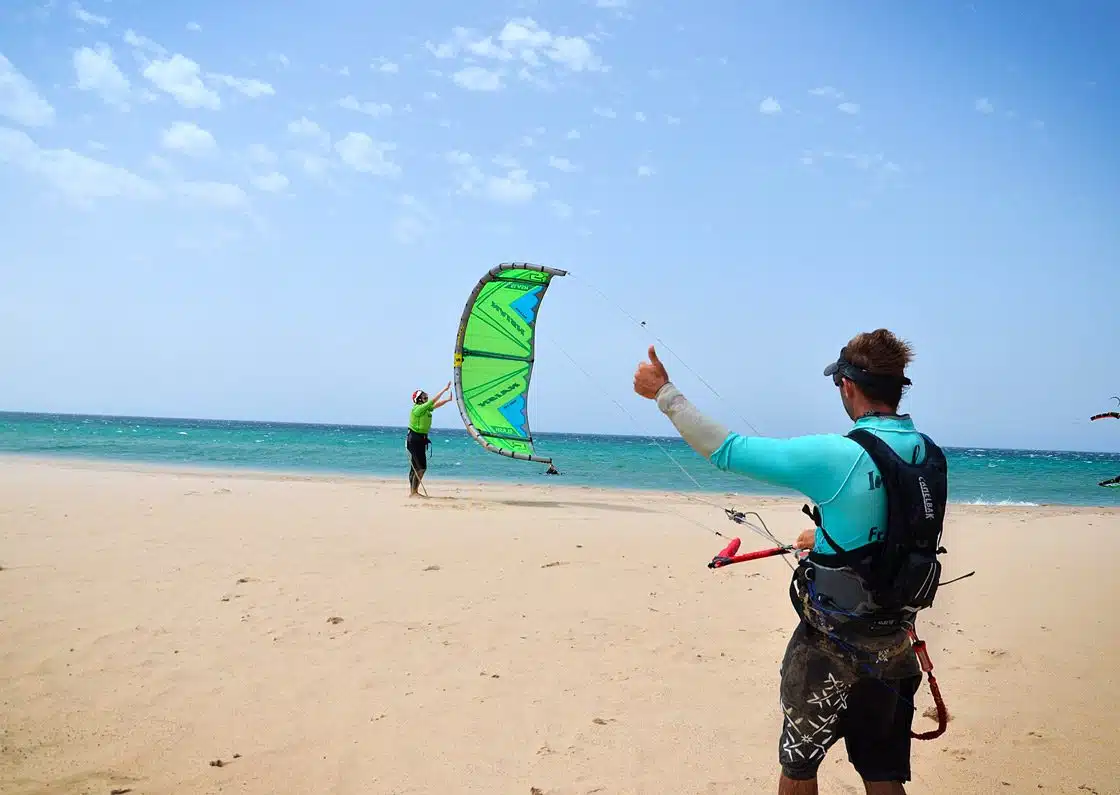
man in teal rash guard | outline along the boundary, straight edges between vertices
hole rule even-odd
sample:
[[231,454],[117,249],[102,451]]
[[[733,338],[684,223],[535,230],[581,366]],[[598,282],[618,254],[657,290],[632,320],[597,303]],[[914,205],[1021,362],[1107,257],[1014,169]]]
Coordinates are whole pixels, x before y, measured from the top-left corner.
[[432,400],[423,390],[416,390],[412,395],[413,405],[410,412],[406,442],[406,448],[409,454],[410,462],[409,482],[410,486],[410,497],[417,496],[427,467],[427,449],[430,444],[429,435],[432,423],[434,410],[450,402],[451,398],[442,398],[452,388],[449,382]]
[[861,776],[870,795],[904,795],[903,782],[910,780],[910,747],[914,696],[922,679],[907,630],[917,608],[931,602],[940,568],[935,562],[909,576],[920,584],[888,616],[873,599],[867,583],[852,572],[867,573],[888,525],[887,483],[892,484],[891,537],[910,532],[896,523],[912,521],[939,539],[947,486],[942,451],[916,429],[909,415],[896,413],[908,380],[904,372],[912,357],[911,347],[884,328],[855,336],[823,373],[832,378],[847,413],[854,422],[853,436],[830,434],[781,439],[742,436],[703,416],[671,382],[653,347],[635,374],[634,387],[639,395],[653,400],[694,450],[720,469],[798,491],[817,504],[816,528],[803,532],[794,546],[811,551],[795,573],[790,596],[801,619],[787,646],[781,668],[780,700],[784,719],[779,744],[779,795],[817,794],[816,772],[830,747],[843,736],[851,762]]

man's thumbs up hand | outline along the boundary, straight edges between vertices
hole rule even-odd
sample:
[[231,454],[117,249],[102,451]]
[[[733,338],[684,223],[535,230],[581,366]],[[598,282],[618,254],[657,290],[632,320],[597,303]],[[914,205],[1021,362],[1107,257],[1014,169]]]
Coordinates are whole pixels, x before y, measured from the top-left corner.
[[655,348],[651,345],[648,351],[649,361],[640,363],[634,377],[634,389],[636,393],[647,399],[654,399],[661,388],[670,381],[665,367],[658,358]]

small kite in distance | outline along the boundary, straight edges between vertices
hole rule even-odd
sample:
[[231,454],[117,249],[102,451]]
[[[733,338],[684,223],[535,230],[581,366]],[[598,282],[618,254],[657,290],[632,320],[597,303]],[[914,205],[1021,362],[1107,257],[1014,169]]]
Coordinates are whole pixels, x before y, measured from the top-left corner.
[[[1120,420],[1120,410],[1099,413],[1090,417],[1091,421],[1107,418],[1111,418]],[[1099,487],[1111,487],[1115,488],[1120,487],[1120,475],[1098,482]],[[1120,407],[1120,397],[1114,396],[1111,398],[1116,401]]]
[[[1109,411],[1096,414],[1090,417],[1090,421],[1093,421],[1106,418],[1120,419],[1120,410],[1115,411]],[[1120,397],[1114,396],[1111,398],[1116,401],[1120,406]]]

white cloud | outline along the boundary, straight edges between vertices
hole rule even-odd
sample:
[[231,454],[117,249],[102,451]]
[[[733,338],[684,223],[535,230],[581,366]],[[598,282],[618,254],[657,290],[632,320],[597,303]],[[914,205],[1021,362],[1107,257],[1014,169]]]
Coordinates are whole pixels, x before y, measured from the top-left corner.
[[439,94],[435,92],[431,91],[427,91],[424,95],[425,100],[434,101],[439,99]]
[[212,82],[227,86],[251,98],[256,98],[267,95],[275,95],[275,90],[271,84],[257,79],[249,78],[240,78],[222,74],[209,73],[206,78]]
[[278,159],[275,153],[268,147],[262,144],[254,144],[248,146],[248,157],[252,162],[263,165],[272,165],[276,163]]
[[155,184],[125,169],[79,154],[68,149],[41,149],[26,133],[9,128],[0,127],[0,163],[8,163],[42,179],[69,200],[81,205],[88,205],[98,198],[124,198],[140,200],[158,199],[163,193]]
[[48,126],[54,122],[55,110],[46,100],[39,95],[35,87],[4,55],[0,54],[0,114],[19,124],[30,127]]
[[526,66],[522,66],[517,73],[518,78],[544,91],[552,91],[555,87],[552,82],[535,74]]
[[1034,119],[1031,123],[1032,128],[1038,130],[1044,129],[1045,125],[1043,121],[1038,119]]
[[597,115],[606,118],[614,119],[617,115],[613,109],[609,108],[594,107],[593,112]]
[[570,129],[566,135],[566,138],[570,140],[575,140],[580,139],[581,135],[579,131],[575,129]]
[[770,115],[779,114],[781,111],[781,107],[777,100],[772,97],[768,97],[761,101],[759,107],[759,112],[765,115]]
[[394,177],[401,173],[401,168],[386,157],[387,153],[395,149],[395,144],[374,141],[371,137],[363,133],[351,132],[334,144],[334,148],[343,162],[354,170],[379,176]]
[[322,179],[332,167],[331,161],[319,154],[312,153],[294,152],[293,155],[299,160],[301,168],[309,176],[315,179]]
[[315,122],[310,120],[304,116],[298,120],[290,122],[287,126],[288,132],[297,137],[311,140],[317,143],[321,148],[325,148],[329,147],[330,141],[330,134],[322,128]]
[[572,173],[580,169],[568,159],[563,157],[550,156],[548,163],[550,167],[563,172]]
[[160,155],[151,154],[145,159],[149,167],[166,175],[171,175],[175,173],[175,168],[168,160]]
[[668,125],[678,125],[681,123],[681,119],[677,116],[669,115],[666,120]]
[[104,27],[108,26],[110,22],[109,18],[91,13],[82,8],[77,2],[71,4],[70,10],[73,17],[86,24],[92,24]]
[[844,97],[843,93],[831,86],[825,86],[811,89],[809,93],[815,96],[819,96],[834,99],[843,99]]
[[395,74],[399,72],[399,65],[393,62],[385,62],[380,64],[378,71],[388,74]]
[[383,103],[370,102],[362,102],[352,95],[349,95],[338,101],[339,106],[346,109],[362,113],[376,118],[382,116],[391,114],[393,109],[391,105]]
[[[429,41],[425,41],[425,46],[433,56],[442,60],[454,58],[458,52],[458,45],[451,42],[435,45]],[[456,27],[453,32],[457,34],[460,30],[466,32],[466,29]]]
[[180,152],[193,157],[199,157],[213,153],[217,150],[217,144],[213,134],[191,122],[175,121],[162,135],[162,146],[167,149]]
[[395,219],[393,225],[393,234],[399,242],[405,245],[409,245],[417,241],[429,231],[433,224],[433,215],[421,202],[411,195],[402,195],[399,200],[400,205],[405,208],[400,216]]
[[155,55],[164,56],[167,54],[167,50],[159,44],[148,38],[138,34],[131,29],[128,29],[123,38],[125,42],[140,52],[149,52]]
[[557,200],[551,200],[550,205],[553,212],[558,218],[563,219],[570,218],[573,214],[572,207],[567,203]]
[[504,169],[516,169],[520,167],[519,161],[515,158],[504,155],[500,155],[492,158],[492,163],[497,166]]
[[628,4],[628,0],[596,0],[596,6],[600,8],[613,9],[625,8]]
[[496,201],[504,203],[522,203],[530,201],[538,190],[538,186],[527,178],[527,172],[523,169],[515,169],[507,172],[506,176],[491,176],[486,179],[485,188],[487,196]]
[[297,120],[290,122],[287,127],[288,131],[294,134],[304,136],[318,136],[324,132],[319,124],[308,119],[304,116]]
[[901,173],[902,169],[900,165],[888,159],[881,153],[872,153],[851,152],[845,153],[828,150],[815,151],[807,150],[802,153],[800,160],[804,165],[812,165],[817,161],[828,161],[833,160],[845,162],[862,171],[874,172],[882,176]]
[[411,215],[402,215],[395,219],[392,226],[394,237],[401,243],[405,245],[409,245],[417,241],[423,237],[426,231],[426,227],[420,219]]
[[266,58],[280,69],[287,68],[290,64],[290,59],[282,53],[270,53]]
[[73,63],[77,79],[77,87],[81,90],[94,92],[106,103],[124,110],[129,108],[128,100],[131,93],[131,86],[129,80],[115,63],[111,49],[107,45],[98,44],[97,49],[82,47],[74,52]]
[[496,91],[502,89],[502,72],[494,71],[475,66],[470,66],[456,72],[453,76],[453,81],[462,88],[473,91]]
[[648,177],[653,176],[655,173],[651,166],[643,165],[637,169],[637,173],[639,177]]
[[204,181],[186,181],[175,184],[175,192],[187,199],[198,203],[210,205],[222,209],[241,209],[248,206],[248,195],[240,186],[228,183]]
[[200,68],[196,62],[178,53],[165,60],[157,60],[150,63],[144,68],[142,74],[159,89],[172,96],[184,107],[193,108],[201,107],[216,110],[220,108],[220,98],[218,94],[205,86],[200,77]]
[[520,56],[522,60],[532,66],[538,66],[541,54],[572,71],[603,71],[602,60],[593,53],[586,39],[552,34],[540,27],[536,21],[531,18],[509,20],[498,35],[498,39],[507,51]]
[[645,113],[639,111],[634,114],[635,121],[640,122],[646,122],[647,118]]
[[860,110],[860,106],[858,104],[850,102],[845,102],[838,105],[837,107],[841,112],[852,115],[858,114]]
[[192,21],[187,23],[186,30],[190,32],[201,32],[202,28],[200,24],[196,22]]
[[281,192],[287,188],[290,183],[288,177],[278,172],[274,171],[264,175],[254,177],[251,182],[258,190],[275,193]]
[[521,61],[524,66],[518,73],[521,78],[547,88],[551,84],[531,72],[543,68],[550,63],[570,72],[607,71],[600,57],[593,52],[587,38],[554,34],[544,29],[532,18],[525,17],[509,20],[496,35],[483,35],[464,27],[454,27],[450,40],[437,45],[429,41],[425,43],[426,49],[438,59],[449,59],[458,57],[491,59],[502,62]]
[[975,100],[974,105],[975,110],[984,114],[991,114],[994,110],[994,105],[986,98],[980,98]]
[[459,151],[452,151],[445,155],[448,162],[458,167],[456,178],[459,193],[484,197],[496,202],[508,204],[519,204],[531,201],[539,189],[547,187],[547,183],[529,180],[526,169],[520,168],[508,168],[504,175],[487,175],[474,163],[474,159],[470,154]]

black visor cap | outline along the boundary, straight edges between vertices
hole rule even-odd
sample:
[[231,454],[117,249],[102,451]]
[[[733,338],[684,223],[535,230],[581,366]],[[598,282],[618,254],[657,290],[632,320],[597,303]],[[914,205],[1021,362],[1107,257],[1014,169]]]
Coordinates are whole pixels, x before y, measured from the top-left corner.
[[842,350],[840,355],[836,361],[828,365],[824,370],[824,375],[833,377],[834,382],[838,382],[838,376],[847,378],[858,384],[873,388],[877,387],[908,386],[912,383],[908,377],[873,373],[867,371],[853,364],[845,358],[844,352]]

